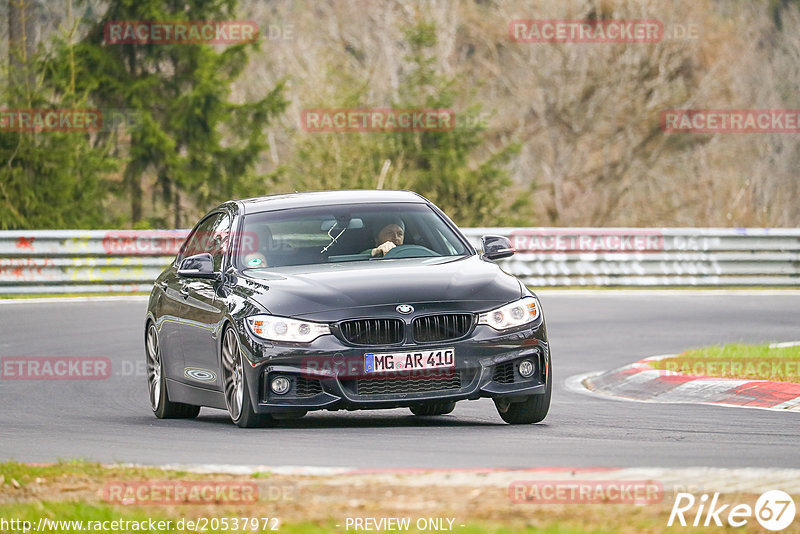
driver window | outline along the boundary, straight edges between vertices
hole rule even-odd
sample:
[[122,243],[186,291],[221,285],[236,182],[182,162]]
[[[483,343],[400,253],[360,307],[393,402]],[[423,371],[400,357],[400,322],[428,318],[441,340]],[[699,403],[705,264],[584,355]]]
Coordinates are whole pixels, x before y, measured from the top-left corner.
[[210,215],[199,223],[188,237],[181,249],[178,258],[178,263],[187,257],[206,252],[212,252],[209,249],[209,237],[213,235],[213,230],[216,224],[223,214],[215,213]]
[[227,213],[220,213],[211,230],[208,242],[208,249],[203,251],[212,254],[214,262],[214,269],[217,273],[222,270],[222,263],[228,247],[228,242],[230,234],[231,219]]

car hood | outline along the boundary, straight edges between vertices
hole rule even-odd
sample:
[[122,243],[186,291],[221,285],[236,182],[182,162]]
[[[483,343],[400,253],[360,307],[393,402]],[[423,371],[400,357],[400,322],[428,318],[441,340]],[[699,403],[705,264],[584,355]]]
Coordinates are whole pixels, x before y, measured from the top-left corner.
[[302,316],[310,320],[335,320],[359,315],[379,311],[396,313],[393,309],[399,304],[412,304],[420,311],[434,307],[438,310],[467,311],[484,311],[517,299],[522,295],[520,284],[514,277],[505,273],[496,265],[475,255],[455,258],[416,258],[333,263],[287,267],[270,270],[245,269],[239,283],[251,299],[274,315]]

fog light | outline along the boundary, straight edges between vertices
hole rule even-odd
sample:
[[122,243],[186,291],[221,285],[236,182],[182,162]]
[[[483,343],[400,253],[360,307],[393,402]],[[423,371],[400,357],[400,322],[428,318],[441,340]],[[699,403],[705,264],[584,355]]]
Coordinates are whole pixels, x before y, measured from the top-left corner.
[[534,373],[535,367],[532,361],[527,359],[519,362],[519,372],[522,377],[527,378],[531,377]]
[[272,379],[271,384],[271,388],[274,393],[280,395],[284,394],[288,392],[290,388],[290,382],[288,378],[281,376],[279,376]]

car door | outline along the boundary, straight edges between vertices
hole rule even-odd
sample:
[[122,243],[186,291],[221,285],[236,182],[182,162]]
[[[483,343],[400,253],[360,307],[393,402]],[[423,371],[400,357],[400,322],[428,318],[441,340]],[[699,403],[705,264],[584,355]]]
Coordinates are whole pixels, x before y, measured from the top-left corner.
[[[221,334],[220,329],[227,312],[227,303],[223,294],[219,291],[220,282],[216,280],[193,278],[185,278],[185,300],[186,308],[183,345],[184,361],[184,377],[188,383],[202,387],[221,387],[222,381],[219,372],[217,344]],[[225,256],[229,241],[232,217],[227,211],[219,212],[202,241],[200,252],[210,253],[214,259],[214,272],[223,272]]]
[[158,320],[158,335],[160,348],[165,375],[169,378],[176,378],[183,381],[184,368],[183,341],[181,335],[181,325],[187,310],[184,295],[180,292],[184,290],[185,280],[177,276],[177,260],[155,283],[163,292],[158,302],[157,316]]

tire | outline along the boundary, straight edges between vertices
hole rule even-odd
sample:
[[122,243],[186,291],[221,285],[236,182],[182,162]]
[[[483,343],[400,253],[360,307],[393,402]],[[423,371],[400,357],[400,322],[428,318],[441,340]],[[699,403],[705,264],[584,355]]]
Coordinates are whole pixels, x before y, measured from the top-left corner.
[[530,424],[539,422],[545,419],[548,413],[550,404],[552,387],[552,369],[549,370],[546,386],[546,392],[542,394],[530,395],[524,401],[511,403],[502,399],[495,399],[494,401],[499,415],[507,424]]
[[166,385],[166,379],[164,375],[157,329],[154,323],[149,322],[146,329],[145,347],[149,394],[151,408],[155,416],[160,419],[189,419],[197,417],[201,407],[181,403],[177,403],[169,401]]
[[255,428],[272,425],[274,420],[271,416],[257,414],[253,408],[249,392],[247,377],[243,367],[243,358],[237,335],[229,325],[224,331],[222,339],[221,364],[224,389],[224,395],[227,408],[233,422],[241,428]]
[[415,416],[428,416],[445,415],[450,413],[454,410],[456,402],[452,401],[445,401],[443,402],[430,403],[412,407],[410,409]]

